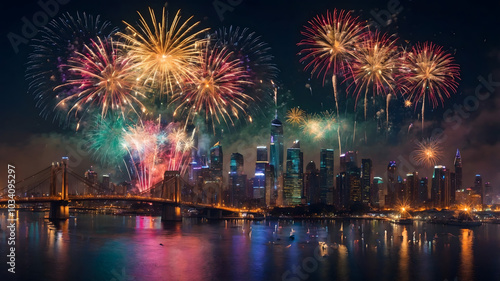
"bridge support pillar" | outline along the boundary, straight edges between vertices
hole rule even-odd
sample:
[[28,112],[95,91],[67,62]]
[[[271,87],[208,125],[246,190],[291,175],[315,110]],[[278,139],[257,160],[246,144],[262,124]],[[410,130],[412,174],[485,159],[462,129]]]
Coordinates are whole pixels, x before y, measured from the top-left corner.
[[50,202],[49,219],[52,220],[64,220],[69,219],[69,210],[68,201],[62,200],[60,201],[56,201]]
[[174,206],[170,204],[163,204],[162,209],[161,220],[164,221],[182,221],[181,208],[177,206]]
[[207,212],[207,219],[222,219],[223,217],[223,212],[222,210],[212,209],[208,209]]

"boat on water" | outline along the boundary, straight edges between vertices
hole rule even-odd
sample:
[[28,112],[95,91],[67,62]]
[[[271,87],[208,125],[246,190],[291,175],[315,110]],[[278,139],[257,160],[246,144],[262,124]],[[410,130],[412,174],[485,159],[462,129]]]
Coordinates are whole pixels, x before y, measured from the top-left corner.
[[392,219],[391,222],[392,223],[405,225],[409,225],[413,224],[413,219],[411,218],[400,218],[398,219]]

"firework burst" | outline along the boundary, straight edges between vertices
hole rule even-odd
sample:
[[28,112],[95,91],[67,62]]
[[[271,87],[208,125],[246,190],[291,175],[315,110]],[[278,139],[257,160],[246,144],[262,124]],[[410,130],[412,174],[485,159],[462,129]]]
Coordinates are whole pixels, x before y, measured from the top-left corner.
[[367,115],[367,97],[370,90],[374,96],[384,94],[393,93],[396,82],[396,71],[399,67],[400,57],[397,51],[396,40],[384,34],[382,35],[378,32],[368,32],[365,39],[357,44],[356,52],[352,52],[355,59],[352,64],[352,70],[348,75],[353,81],[351,86],[355,84],[356,104],[361,95],[364,95],[364,116],[366,121]]
[[147,190],[162,179],[165,171],[170,170],[180,171],[181,176],[186,172],[194,142],[194,132],[190,135],[183,130],[178,124],[173,123],[163,126],[159,123],[151,121],[146,122],[128,128],[124,136],[122,144],[130,156],[130,166],[129,170],[134,177],[136,187],[142,192]]
[[305,116],[301,126],[304,134],[310,137],[315,140],[320,140],[331,137],[337,129],[336,122],[333,112],[329,111],[325,111],[318,114],[314,114]]
[[204,40],[200,41],[197,37],[208,29],[194,31],[199,22],[192,24],[190,23],[193,17],[188,18],[185,22],[181,22],[180,10],[178,11],[171,22],[168,21],[168,15],[164,8],[159,22],[154,12],[151,8],[149,10],[152,23],[150,26],[147,20],[138,12],[140,19],[138,29],[130,24],[125,22],[128,33],[118,33],[126,42],[124,46],[132,60],[135,69],[139,71],[138,81],[154,88],[158,88],[161,94],[167,93],[172,94],[177,90],[182,91],[182,84],[192,78],[192,64],[196,60],[199,50],[199,46],[203,44]]
[[337,81],[336,77],[343,71],[350,68],[349,65],[353,58],[353,53],[355,49],[355,45],[362,39],[365,29],[358,21],[358,17],[352,17],[349,12],[334,9],[333,13],[327,12],[327,15],[319,15],[312,19],[301,33],[305,38],[297,44],[303,48],[300,54],[304,55],[300,62],[306,62],[305,70],[311,68],[311,74],[317,73],[318,77],[323,73],[323,84],[327,74],[332,73],[332,82],[334,90],[334,96],[336,104],[337,116],[338,118],[338,104]]
[[414,160],[420,165],[434,166],[440,160],[442,156],[442,149],[440,139],[430,138],[422,141],[416,142],[416,148],[414,151]]
[[68,65],[70,60],[77,56],[78,52],[84,52],[86,44],[91,44],[92,40],[98,40],[98,38],[105,40],[117,31],[109,22],[100,20],[100,16],[94,17],[90,15],[77,13],[75,17],[69,14],[64,14],[59,18],[53,20],[39,31],[38,39],[33,39],[33,52],[29,55],[26,75],[29,85],[29,91],[35,96],[36,104],[40,108],[42,116],[46,118],[50,115],[54,113],[54,119],[66,120],[66,112],[57,110],[56,105],[61,99],[74,94],[74,88],[61,88],[54,90],[57,86],[65,83],[69,80],[74,78],[72,73],[64,66]]
[[247,102],[254,99],[243,92],[245,85],[252,84],[247,80],[248,76],[245,71],[241,66],[238,60],[231,60],[231,53],[224,49],[219,50],[211,45],[207,45],[199,55],[199,60],[193,73],[192,82],[187,85],[184,93],[175,95],[172,102],[180,102],[173,115],[187,111],[187,120],[191,120],[196,115],[204,112],[206,121],[211,121],[214,128],[216,123],[219,124],[223,121],[229,126],[228,122],[234,125],[233,117],[237,119],[240,114],[246,115]]
[[116,166],[122,163],[127,152],[122,144],[126,131],[126,123],[121,116],[109,116],[103,119],[101,115],[97,115],[93,126],[90,130],[86,130],[86,139],[88,139],[89,147],[93,154],[94,158],[98,159],[104,165]]
[[306,114],[305,116],[305,111],[299,108],[291,108],[287,113],[286,118],[287,118],[286,122],[293,125],[301,125],[305,120]]
[[415,107],[420,100],[422,103],[422,132],[424,127],[424,111],[427,98],[434,108],[441,102],[443,105],[445,97],[448,98],[458,89],[458,80],[460,79],[459,68],[451,54],[444,51],[442,47],[427,42],[423,44],[417,44],[405,57],[401,82],[403,86],[403,94],[408,96],[408,99],[412,101]]
[[104,41],[99,38],[97,41],[92,41],[92,44],[85,46],[84,53],[77,52],[74,58],[70,59],[67,66],[69,70],[74,78],[69,80],[61,85],[56,87],[55,90],[67,88],[71,89],[72,94],[68,95],[60,100],[56,106],[60,108],[68,111],[68,116],[74,111],[75,118],[81,117],[91,106],[96,107],[100,107],[100,113],[104,118],[109,110],[120,112],[123,118],[130,109],[138,115],[140,111],[145,113],[146,109],[139,99],[144,97],[140,89],[137,85],[132,65],[127,57],[122,57],[112,39]]

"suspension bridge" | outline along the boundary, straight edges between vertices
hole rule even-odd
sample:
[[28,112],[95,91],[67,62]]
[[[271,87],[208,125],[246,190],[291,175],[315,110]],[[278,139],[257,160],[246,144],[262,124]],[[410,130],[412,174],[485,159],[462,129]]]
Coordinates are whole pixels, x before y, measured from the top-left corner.
[[[190,198],[182,198],[182,189],[196,190],[181,177],[179,171],[165,171],[163,179],[142,192],[134,194],[117,194],[108,187],[103,186],[80,175],[68,167],[68,158],[64,156],[60,162],[54,162],[49,166],[26,178],[15,183],[15,204],[36,204],[45,203],[50,204],[49,219],[69,219],[69,208],[76,202],[92,201],[101,202],[110,202],[120,201],[159,204],[162,208],[161,216],[163,221],[178,221],[182,219],[181,212],[181,206],[202,210],[207,218],[222,219],[224,213],[232,213],[238,216],[242,213],[262,214],[261,209],[250,210],[228,207],[221,204],[221,187],[207,203],[198,199],[204,196],[190,196]],[[9,203],[8,189],[6,186],[0,193],[0,205]]]

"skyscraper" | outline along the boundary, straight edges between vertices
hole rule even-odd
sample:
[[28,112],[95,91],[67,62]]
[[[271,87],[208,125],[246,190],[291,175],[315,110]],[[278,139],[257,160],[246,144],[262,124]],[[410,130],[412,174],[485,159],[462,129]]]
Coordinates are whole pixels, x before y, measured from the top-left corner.
[[313,160],[306,166],[306,172],[304,176],[304,192],[303,196],[306,198],[308,203],[313,204],[321,203],[320,196],[319,173]]
[[267,156],[267,146],[257,146],[257,155],[255,173],[253,188],[254,188],[253,193],[253,199],[259,200],[259,205],[265,205],[266,185],[266,165],[268,165]]
[[451,204],[451,190],[450,171],[445,168],[447,167],[440,165],[434,166],[434,171],[432,180],[431,199],[435,207],[448,208]]
[[455,182],[456,190],[461,190],[463,186],[462,185],[462,162],[461,155],[458,149],[457,150],[454,162],[455,172]]
[[243,156],[239,153],[232,153],[230,162],[229,183],[229,200],[231,205],[237,207],[242,207],[244,202],[247,200],[246,191],[246,186],[247,176],[243,174],[244,160]]
[[211,174],[214,180],[216,179],[222,181],[223,161],[223,157],[222,146],[221,146],[218,141],[210,150],[210,168]]
[[385,200],[385,205],[392,207],[396,206],[397,192],[397,166],[395,161],[390,161],[387,168],[387,194]]
[[340,172],[345,172],[351,167],[357,167],[357,151],[349,151],[344,154],[341,154],[340,157]]
[[482,182],[482,178],[480,174],[476,174],[475,176],[474,187],[474,193],[481,196],[481,204],[484,204],[484,187]]
[[286,173],[284,176],[283,191],[284,205],[297,205],[301,203],[302,196],[303,182],[303,173],[300,172],[303,171],[303,161],[302,161],[300,148],[297,148],[297,140],[294,144],[295,147],[288,148],[287,151]]
[[375,177],[374,176],[372,185],[370,191],[370,205],[374,207],[382,207],[384,204],[383,199],[383,185],[382,187],[383,182],[381,177]]
[[361,190],[362,194],[361,195],[362,201],[365,205],[370,203],[370,191],[373,175],[372,159],[362,159],[361,175],[362,179],[362,186]]
[[424,203],[428,201],[428,178],[426,177],[422,177],[419,182],[418,193],[418,206],[422,206]]
[[320,154],[320,172],[319,176],[320,182],[320,199],[321,203],[333,205],[334,183],[335,178],[334,169],[334,149],[321,149]]
[[274,171],[274,186],[273,197],[276,198],[276,205],[282,205],[283,203],[282,177],[283,169],[284,143],[283,145],[283,127],[282,122],[278,118],[277,112],[275,118],[271,123],[271,129],[270,152],[270,163],[273,167]]

